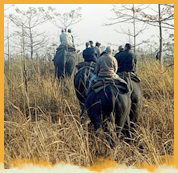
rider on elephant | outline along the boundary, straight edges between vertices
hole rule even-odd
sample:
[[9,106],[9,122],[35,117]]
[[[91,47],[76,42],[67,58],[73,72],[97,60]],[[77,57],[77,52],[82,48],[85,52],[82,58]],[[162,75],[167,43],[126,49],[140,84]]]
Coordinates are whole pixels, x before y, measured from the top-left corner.
[[89,42],[90,44],[91,50],[92,48],[97,59],[99,58],[99,55],[97,51],[97,48],[93,46],[93,41],[90,40]]
[[74,38],[72,34],[71,33],[71,29],[68,29],[68,34],[70,38],[71,36],[72,44],[75,48],[74,43]]
[[125,46],[125,51],[116,54],[115,57],[117,59],[118,65],[118,72],[131,72],[135,73],[136,72],[136,68],[137,60],[136,56],[131,50],[131,44],[127,43]]
[[113,78],[117,77],[116,73],[118,68],[118,65],[116,59],[112,56],[112,52],[113,50],[111,46],[108,46],[106,49],[106,54],[105,54],[98,59],[96,64],[95,71],[96,75],[100,77],[113,77]]
[[90,47],[90,43],[88,42],[86,42],[86,48],[83,52],[83,57],[86,63],[87,62],[92,62],[90,61],[96,62],[97,59],[95,53],[94,49]]
[[105,51],[106,53],[104,54],[97,60],[95,68],[95,75],[91,78],[89,86],[90,88],[93,82],[97,77],[97,76],[101,78],[107,77],[110,78],[119,78],[119,77],[116,73],[118,68],[118,64],[116,59],[112,56],[112,52],[113,50],[111,46],[107,46]]
[[61,44],[60,45],[57,49],[58,50],[62,49],[67,46],[67,49],[71,51],[75,51],[76,50],[73,44],[72,39],[72,38],[71,34],[67,33],[66,34],[66,29],[63,30],[62,28],[61,32],[62,32],[60,36],[60,40]]
[[97,53],[97,58],[99,58],[101,53],[101,51],[100,47],[101,43],[97,42],[96,41],[95,49]]
[[120,45],[118,48],[119,52],[116,53],[114,57],[116,58],[117,56],[125,50],[123,45]]

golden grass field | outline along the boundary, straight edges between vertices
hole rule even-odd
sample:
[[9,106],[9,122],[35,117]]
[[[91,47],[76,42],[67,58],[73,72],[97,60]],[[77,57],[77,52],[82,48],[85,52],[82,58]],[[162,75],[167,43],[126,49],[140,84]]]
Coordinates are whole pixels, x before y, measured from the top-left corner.
[[[27,85],[25,86],[23,63],[22,59],[17,57],[12,60],[9,71],[5,63],[4,82],[4,164],[5,168],[10,168],[14,159],[23,159],[30,160],[35,158],[49,162],[53,164],[63,161],[77,165],[84,166],[90,166],[94,164],[98,157],[106,158],[115,161],[119,164],[124,164],[128,166],[132,166],[143,162],[149,165],[155,164],[160,166],[165,160],[165,155],[174,156],[174,66],[170,67],[165,73],[161,73],[165,70],[160,70],[159,64],[153,60],[138,60],[137,71],[138,75],[141,79],[144,94],[142,114],[135,132],[136,134],[134,138],[135,143],[128,144],[114,136],[115,146],[111,147],[109,143],[106,139],[107,134],[103,133],[97,136],[92,129],[89,131],[86,125],[82,126],[79,121],[80,109],[78,101],[75,94],[73,83],[73,79],[67,80],[66,84],[70,91],[68,93],[66,87],[61,87],[54,78],[54,67],[52,61],[47,62],[42,60],[28,60],[26,63],[26,68],[28,72],[27,81]],[[59,121],[56,123],[51,122],[56,116]],[[27,116],[32,117],[27,120]],[[142,150],[139,146],[143,146]]]

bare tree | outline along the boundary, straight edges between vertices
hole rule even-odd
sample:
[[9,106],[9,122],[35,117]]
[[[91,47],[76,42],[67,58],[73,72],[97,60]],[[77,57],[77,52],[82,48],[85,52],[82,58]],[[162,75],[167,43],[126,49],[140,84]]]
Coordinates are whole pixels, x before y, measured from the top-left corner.
[[[29,7],[27,11],[21,10],[17,8],[14,10],[16,10],[16,14],[11,14],[8,16],[10,20],[14,23],[16,27],[21,28],[22,28],[21,33],[21,35],[20,32],[16,32],[16,33],[20,34],[24,42],[25,43],[26,41],[26,49],[30,48],[30,55],[33,60],[33,57],[34,51],[39,49],[39,47],[41,47],[45,41],[44,32],[42,32],[40,33],[35,30],[36,29],[41,25],[47,21],[50,20],[50,17],[48,12],[43,9],[45,8],[39,7],[40,8]],[[25,49],[25,47],[23,50],[24,53]],[[21,46],[24,47],[24,46],[25,45]]]
[[[144,24],[140,27],[138,28],[137,26],[139,21],[137,19],[138,13],[137,9],[139,8],[134,6],[136,5],[134,4],[123,4],[121,5],[117,5],[119,6],[114,5],[112,10],[115,14],[116,17],[110,19],[111,21],[110,23],[106,24],[108,26],[117,24],[120,25],[120,31],[116,30],[119,33],[128,35],[129,39],[129,42],[131,42],[131,37],[133,38],[134,52],[136,52],[136,47],[143,43],[138,43],[137,45],[136,40],[137,36],[142,33],[142,32],[148,28],[148,26]],[[129,27],[129,28],[126,29],[121,26],[122,24],[126,24],[126,27]],[[140,9],[142,5],[139,5],[139,7]],[[148,7],[146,6],[147,7],[142,7],[143,9]],[[129,26],[132,25],[131,28]]]
[[6,22],[7,26],[6,24],[6,30],[3,31],[5,31],[4,36],[4,41],[8,42],[7,43],[7,52],[3,51],[6,52],[3,54],[7,55],[8,61],[8,68],[9,70],[11,61],[10,56],[10,39],[12,35],[9,33],[9,26],[10,22],[8,19]]
[[57,12],[56,13],[56,9],[51,7],[48,7],[48,10],[49,8],[51,13],[49,14],[51,15],[53,24],[57,27],[62,29],[63,28],[67,28],[81,21],[81,17],[82,17],[81,13],[81,9],[80,7],[74,10],[69,10],[71,11],[62,14]]
[[160,42],[159,51],[159,59],[161,67],[163,64],[163,44],[162,29],[161,15],[161,11],[160,4],[158,4],[158,9],[159,19],[158,17],[159,21],[159,37],[160,39],[159,44]]
[[164,61],[163,56],[163,38],[162,34],[163,30],[162,30],[163,28],[168,29],[174,29],[174,5],[170,4],[158,4],[158,11],[157,11],[153,9],[152,10],[156,14],[151,14],[151,15],[147,13],[142,10],[139,9],[140,16],[138,20],[139,20],[145,23],[145,22],[150,25],[155,26],[159,28],[159,56],[158,56],[161,67],[162,66]]
[[[82,18],[81,9],[80,7],[73,10],[71,10],[68,12],[62,14],[57,12],[56,13],[56,9],[49,6],[48,8],[50,9],[50,15],[52,19],[52,23],[59,29],[66,29],[76,24],[81,21]],[[77,37],[77,34],[74,33],[72,34],[74,38]],[[72,29],[71,27],[70,29]]]

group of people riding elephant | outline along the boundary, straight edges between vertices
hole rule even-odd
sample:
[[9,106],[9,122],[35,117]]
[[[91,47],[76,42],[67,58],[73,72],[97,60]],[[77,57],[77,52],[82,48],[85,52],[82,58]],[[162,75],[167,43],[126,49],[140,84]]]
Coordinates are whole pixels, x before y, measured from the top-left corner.
[[61,32],[61,34],[59,38],[61,43],[58,48],[57,47],[56,53],[53,59],[54,64],[55,68],[55,77],[58,77],[58,79],[65,78],[63,77],[71,76],[75,67],[75,63],[77,56],[77,51],[74,44],[74,39],[72,34],[71,33],[71,29],[68,29],[68,32],[67,29],[62,29]]
[[105,120],[114,121],[116,125],[116,130],[118,134],[121,134],[121,131],[126,133],[127,137],[131,137],[132,132],[139,117],[141,112],[142,104],[142,90],[140,80],[136,73],[136,69],[137,61],[135,54],[131,50],[131,46],[128,42],[124,47],[119,45],[119,52],[114,56],[112,56],[113,50],[111,46],[106,47],[106,50],[104,51],[98,56],[96,48],[91,46],[91,41],[86,43],[86,48],[83,52],[84,61],[75,66],[79,69],[74,78],[74,84],[76,91],[76,95],[79,100],[82,112],[81,113],[81,118],[84,114],[86,109],[90,119],[96,130],[103,126],[107,130],[107,124]]
[[[81,113],[81,118],[83,118],[86,109],[90,119],[96,130],[98,130],[102,126],[106,132],[107,126],[106,119],[112,122],[114,121],[116,125],[116,131],[120,136],[121,131],[127,135],[125,136],[131,137],[132,131],[140,115],[142,106],[142,90],[140,80],[136,73],[136,68],[137,60],[135,54],[131,52],[131,46],[128,42],[124,47],[119,45],[119,52],[114,56],[112,56],[113,50],[111,46],[106,47],[105,51],[101,52],[100,45],[101,45],[98,41],[94,47],[92,43],[94,42],[90,41],[86,43],[86,48],[83,53],[84,62],[81,62],[75,66],[78,70],[74,78],[74,83],[76,94],[80,104],[82,112]],[[55,67],[55,75],[58,74],[58,78],[63,77],[66,75],[71,76],[75,65],[75,60],[77,56],[77,52],[73,42],[70,41],[71,31],[70,29],[67,34],[64,30],[60,36],[61,44],[57,50],[54,59],[53,59]]]

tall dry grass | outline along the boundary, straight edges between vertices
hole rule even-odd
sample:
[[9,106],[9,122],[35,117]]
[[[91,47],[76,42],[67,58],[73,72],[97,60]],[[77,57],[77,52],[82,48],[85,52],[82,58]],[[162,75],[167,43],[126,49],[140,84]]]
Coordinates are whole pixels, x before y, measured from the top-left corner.
[[[79,120],[80,108],[76,97],[72,79],[68,79],[66,83],[66,87],[62,87],[58,82],[54,80],[54,68],[52,62],[47,62],[40,59],[32,61],[28,60],[26,66],[28,73],[27,91],[24,80],[23,60],[17,57],[12,62],[9,71],[5,65],[4,82],[4,120],[4,148],[5,168],[10,168],[14,159],[32,159],[36,158],[50,162],[54,164],[60,161],[64,161],[83,166],[89,166],[95,163],[99,156],[117,161],[118,164],[134,165],[138,162],[152,164],[162,164],[164,155],[169,155],[173,156],[174,136],[174,125],[173,121],[174,111],[174,72],[172,66],[163,74],[156,62],[151,60],[147,61],[140,60],[138,64],[138,74],[141,79],[144,94],[142,114],[137,126],[134,137],[135,143],[129,144],[117,138],[113,131],[113,139],[116,145],[112,148],[108,141],[108,135],[102,132],[96,136],[93,129],[88,130],[88,125],[81,125]],[[57,124],[52,122],[57,120]]]

